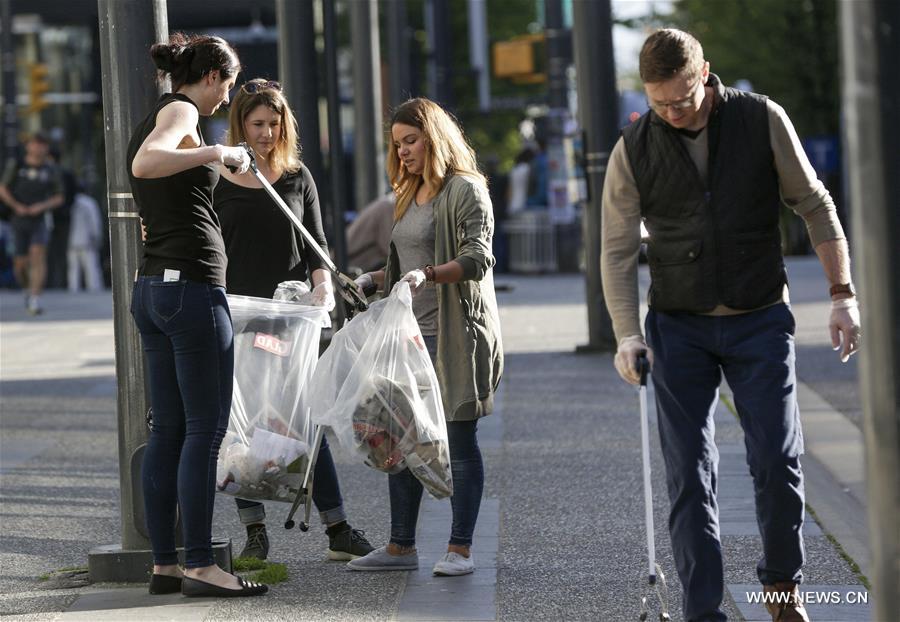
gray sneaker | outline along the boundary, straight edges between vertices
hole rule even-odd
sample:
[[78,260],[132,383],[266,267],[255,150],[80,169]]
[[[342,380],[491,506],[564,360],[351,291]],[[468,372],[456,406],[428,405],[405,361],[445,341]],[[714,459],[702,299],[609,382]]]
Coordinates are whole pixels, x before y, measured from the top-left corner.
[[418,557],[417,552],[396,556],[388,554],[386,547],[381,547],[364,556],[353,560],[347,563],[348,570],[365,571],[413,570],[418,569]]

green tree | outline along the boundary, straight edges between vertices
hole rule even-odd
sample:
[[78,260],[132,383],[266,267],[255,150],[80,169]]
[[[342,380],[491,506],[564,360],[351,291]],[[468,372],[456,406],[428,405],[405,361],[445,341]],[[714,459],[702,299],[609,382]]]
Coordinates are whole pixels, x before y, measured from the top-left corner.
[[[485,114],[478,109],[476,80],[470,68],[467,0],[450,0],[450,35],[452,50],[452,82],[455,102],[453,110],[482,162],[490,158],[498,159],[500,171],[509,169],[521,145],[518,135],[518,125],[524,118],[524,109],[494,109]],[[487,0],[487,21],[489,44],[528,33],[538,19],[535,0]],[[422,0],[411,0],[407,3],[410,26],[415,30],[414,52],[419,54],[417,65],[420,71],[416,79],[420,86],[420,92],[426,92],[426,60],[424,52],[426,37],[423,18],[424,8]],[[518,85],[510,81],[491,78],[491,93],[494,98],[520,98],[529,103],[543,103],[546,98],[546,84]]]
[[839,130],[840,96],[837,21],[837,2],[833,0],[676,0],[673,12],[666,21],[695,35],[702,43],[706,58],[711,64],[711,70],[719,75],[725,84],[732,84],[739,79],[748,79],[756,92],[767,94],[786,109],[801,136],[836,135]]

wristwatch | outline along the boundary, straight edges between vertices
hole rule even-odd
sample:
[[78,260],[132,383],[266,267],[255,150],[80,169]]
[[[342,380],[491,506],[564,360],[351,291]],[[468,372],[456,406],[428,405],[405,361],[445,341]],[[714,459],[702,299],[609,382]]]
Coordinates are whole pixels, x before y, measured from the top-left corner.
[[426,282],[433,282],[435,279],[435,271],[433,266],[429,264],[424,267],[423,271],[426,277]]
[[856,295],[856,291],[852,283],[845,283],[841,284],[836,284],[831,286],[829,292],[832,297],[838,294],[843,293],[847,293],[852,297]]

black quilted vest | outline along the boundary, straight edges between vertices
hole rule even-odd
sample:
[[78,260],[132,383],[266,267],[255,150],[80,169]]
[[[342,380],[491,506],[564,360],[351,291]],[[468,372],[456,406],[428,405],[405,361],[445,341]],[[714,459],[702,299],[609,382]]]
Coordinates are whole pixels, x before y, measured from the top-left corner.
[[723,87],[717,77],[711,74],[708,84],[716,89],[719,101],[708,121],[709,162],[707,179],[702,179],[678,133],[651,110],[622,131],[641,201],[641,213],[649,233],[648,256],[651,280],[648,304],[654,311],[707,313],[720,304],[743,311],[758,308],[779,300],[786,282],[779,227],[780,197],[770,138],[766,97]]

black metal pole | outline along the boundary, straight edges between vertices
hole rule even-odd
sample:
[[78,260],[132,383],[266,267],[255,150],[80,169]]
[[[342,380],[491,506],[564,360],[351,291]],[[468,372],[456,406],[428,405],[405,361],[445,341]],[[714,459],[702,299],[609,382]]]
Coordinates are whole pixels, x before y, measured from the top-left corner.
[[897,517],[900,512],[900,244],[900,212],[896,207],[900,192],[900,85],[896,78],[896,63],[900,55],[900,5],[894,0],[861,0],[840,3],[843,79],[844,139],[847,146],[856,276],[860,292],[863,340],[860,355],[860,378],[866,447],[867,490],[875,608],[873,620],[892,620],[900,609],[900,571],[896,560],[900,559],[900,531],[897,527]]
[[425,24],[430,48],[429,61],[429,96],[448,110],[452,110],[455,105],[452,86],[452,66],[449,0],[425,0]]
[[376,0],[357,0],[350,3],[351,39],[353,43],[354,131],[355,208],[359,209],[385,193],[385,182],[380,48],[379,43],[378,8]]
[[335,0],[323,0],[323,22],[325,46],[325,66],[327,87],[328,113],[329,159],[331,186],[331,208],[333,247],[336,266],[341,270],[346,269],[346,250],[344,216],[347,199],[344,163],[344,155],[342,131],[340,117],[341,105],[337,59],[337,27],[335,11]]
[[[145,522],[141,477],[141,466],[148,435],[143,353],[139,336],[129,311],[133,284],[142,254],[140,221],[125,163],[128,143],[135,127],[152,109],[160,93],[169,90],[168,81],[156,84],[156,72],[149,53],[151,44],[168,40],[167,0],[98,0],[108,207],[112,280],[114,336],[116,359],[119,461],[120,469],[121,544],[103,545],[91,550],[87,559],[90,581],[146,582],[152,558]],[[213,542],[214,561],[227,570],[231,569],[231,548],[228,542]]]
[[551,109],[568,109],[568,101],[566,72],[569,61],[569,56],[566,52],[562,0],[545,0],[545,32],[547,57],[548,103]]
[[589,196],[584,211],[584,220],[589,342],[579,350],[599,351],[615,351],[616,343],[603,293],[600,272],[601,195],[608,158],[618,136],[617,119],[618,97],[616,86],[612,38],[610,0],[593,0],[573,3],[573,40],[575,51],[579,116],[584,133],[585,171],[587,177]]
[[388,34],[389,103],[393,108],[413,96],[413,91],[408,19],[406,0],[389,0],[385,3]]
[[318,63],[315,41],[315,29],[313,8],[313,0],[277,0],[276,7],[278,30],[278,70],[284,93],[295,112],[299,127],[303,160],[315,181],[321,185],[324,181],[324,168],[320,137]]
[[16,100],[16,68],[12,27],[11,0],[0,0],[0,55],[0,65],[2,65],[2,90],[4,101],[2,114],[3,118],[2,124],[3,132],[2,152],[5,160],[16,158],[18,149],[18,120]]
[[129,178],[125,166],[128,141],[134,127],[151,109],[159,94],[154,82],[155,71],[148,49],[153,43],[167,39],[166,0],[98,0],[107,181],[116,361],[122,536],[122,548],[126,550],[149,549],[139,484],[141,455],[149,432],[145,418],[147,407],[144,388],[144,369],[140,339],[129,312],[133,281],[141,256],[141,230],[136,205],[132,197]]

